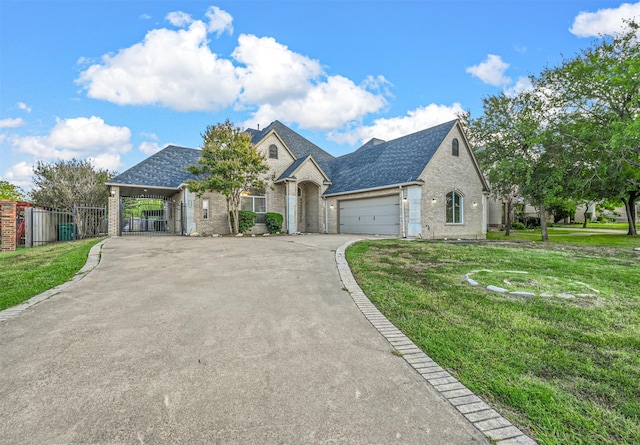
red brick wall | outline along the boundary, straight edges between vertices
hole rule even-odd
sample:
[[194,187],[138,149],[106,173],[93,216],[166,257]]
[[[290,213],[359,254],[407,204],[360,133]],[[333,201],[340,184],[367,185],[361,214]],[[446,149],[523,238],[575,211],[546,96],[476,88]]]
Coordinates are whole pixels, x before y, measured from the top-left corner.
[[16,250],[16,235],[17,203],[10,201],[0,201],[0,240],[1,244],[0,251],[12,251]]

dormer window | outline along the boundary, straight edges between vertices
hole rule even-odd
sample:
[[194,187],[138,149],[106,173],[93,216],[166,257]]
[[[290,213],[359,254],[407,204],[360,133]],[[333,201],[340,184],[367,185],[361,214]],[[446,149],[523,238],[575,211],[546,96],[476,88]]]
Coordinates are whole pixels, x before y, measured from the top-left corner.
[[269,158],[272,159],[278,159],[278,148],[276,145],[272,144],[269,147]]
[[452,156],[454,156],[458,157],[459,155],[459,143],[458,139],[454,138],[452,142]]

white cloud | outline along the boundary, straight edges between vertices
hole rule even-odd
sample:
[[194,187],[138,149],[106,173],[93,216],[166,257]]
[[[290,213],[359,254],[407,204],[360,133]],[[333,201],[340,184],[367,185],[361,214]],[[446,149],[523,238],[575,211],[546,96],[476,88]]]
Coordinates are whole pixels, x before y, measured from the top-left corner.
[[375,138],[386,140],[390,140],[420,131],[431,127],[457,118],[457,114],[461,113],[464,111],[460,103],[455,103],[450,106],[432,104],[409,111],[406,116],[376,119],[372,126],[362,126],[345,133],[333,133],[329,135],[329,139],[339,143],[348,143],[353,145],[359,142],[363,143]]
[[201,21],[194,21],[188,28],[176,31],[165,29],[158,29],[148,32],[143,42],[122,50],[112,56],[108,55],[103,56],[101,64],[94,64],[84,71],[76,81],[86,89],[89,97],[108,101],[122,105],[138,105],[159,104],[179,111],[206,110],[214,110],[231,105],[239,95],[241,86],[232,63],[228,60],[220,59],[208,48],[206,25]]
[[156,29],[148,32],[143,41],[111,55],[104,55],[100,63],[92,65],[81,73],[76,82],[85,88],[89,97],[108,101],[122,105],[142,105],[157,104],[180,111],[209,111],[233,106],[236,110],[253,110],[253,118],[248,122],[266,125],[276,118],[298,124],[304,128],[317,130],[335,129],[345,124],[361,120],[366,114],[378,111],[386,105],[387,88],[390,84],[381,76],[370,76],[359,85],[340,75],[327,76],[320,62],[295,52],[272,38],[243,34],[238,39],[238,44],[229,59],[222,59],[209,48],[208,33],[232,32],[232,16],[214,6],[206,12],[207,22],[193,19],[183,12],[169,13],[166,18],[174,25],[187,28],[178,30]]
[[132,146],[130,142],[131,132],[127,127],[110,126],[100,118],[93,116],[89,118],[58,119],[48,136],[27,136],[23,137],[17,136],[12,139],[12,143],[20,152],[32,155],[37,159],[61,159],[68,160],[74,158],[93,158],[96,162],[96,166],[100,161],[102,166],[114,169],[121,166],[120,155],[129,151]]
[[510,97],[515,96],[520,93],[532,89],[533,87],[530,77],[520,76],[517,81],[515,85],[505,89],[505,94]]
[[32,111],[31,107],[30,107],[26,104],[23,102],[18,102],[17,104],[18,108],[29,113]]
[[162,149],[164,147],[161,147],[157,142],[143,141],[139,146],[139,150],[145,154],[145,155],[150,156],[156,153]]
[[176,12],[171,12],[167,14],[166,19],[173,25],[177,27],[185,27],[193,23],[193,20],[189,14],[182,12],[178,11]]
[[504,74],[509,65],[502,60],[500,56],[491,54],[488,54],[487,59],[483,62],[477,65],[469,67],[465,71],[478,78],[483,82],[495,86],[500,86],[505,85],[511,82],[510,78],[505,76]]
[[635,18],[640,19],[640,2],[634,4],[628,3],[624,3],[616,8],[601,9],[596,12],[580,12],[574,21],[573,25],[569,31],[573,34],[579,37],[588,37],[604,35],[612,35],[621,31],[623,27],[623,21]]
[[297,123],[303,128],[314,130],[332,130],[351,122],[360,120],[364,115],[378,111],[388,103],[382,95],[373,93],[342,76],[332,76],[327,78],[325,82],[319,83],[310,88],[302,97],[287,99],[278,104],[265,104],[259,107],[250,120],[245,122],[245,126],[251,126],[255,123],[268,123],[276,119]]
[[1,178],[3,180],[5,180],[13,184],[26,190],[32,187],[33,166],[29,164],[25,161],[22,161],[17,164],[13,165],[10,169],[6,170]]
[[101,169],[106,169],[112,171],[118,171],[124,165],[121,159],[120,154],[116,153],[102,153],[88,158],[87,158],[96,168]]
[[7,118],[5,119],[0,119],[0,129],[5,128],[16,128],[24,125],[25,123],[23,119],[21,118]]
[[233,19],[231,15],[227,12],[215,6],[211,6],[207,11],[205,15],[209,20],[207,27],[208,33],[215,33],[218,37],[226,31],[231,35],[233,32],[233,28],[232,23]]
[[238,40],[238,45],[231,56],[247,68],[237,68],[243,87],[243,91],[240,97],[241,102],[252,104],[276,103],[288,99],[303,96],[312,88],[312,80],[324,73],[319,62],[291,51],[285,46],[268,37],[259,38],[253,35],[242,34]]

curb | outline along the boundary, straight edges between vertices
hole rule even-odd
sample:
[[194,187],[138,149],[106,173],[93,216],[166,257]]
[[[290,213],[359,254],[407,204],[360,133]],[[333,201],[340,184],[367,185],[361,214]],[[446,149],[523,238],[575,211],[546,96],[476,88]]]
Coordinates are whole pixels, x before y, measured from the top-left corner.
[[85,276],[97,266],[100,261],[101,249],[106,240],[106,239],[90,248],[86,263],[71,279],[64,283],[35,296],[18,305],[0,311],[0,322],[13,318],[32,306],[49,298],[59,293],[74,284]]
[[442,396],[493,443],[500,445],[536,445],[535,441],[526,435],[482,400],[424,353],[383,315],[368,298],[361,289],[355,280],[345,257],[345,250],[360,239],[345,243],[336,250],[336,263],[341,280],[357,306],[365,317],[390,344],[396,350],[401,353],[405,361],[417,372]]

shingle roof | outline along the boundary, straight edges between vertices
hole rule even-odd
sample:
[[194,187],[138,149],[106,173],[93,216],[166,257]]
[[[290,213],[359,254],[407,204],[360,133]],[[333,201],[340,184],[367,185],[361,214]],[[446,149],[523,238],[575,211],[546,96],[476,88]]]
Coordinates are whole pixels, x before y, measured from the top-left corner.
[[274,130],[292,152],[297,159],[303,158],[309,155],[311,155],[321,168],[330,176],[330,170],[331,162],[336,158],[305,138],[277,120],[260,131],[252,129],[247,130],[252,137],[252,143],[256,144],[272,130]]
[[416,181],[440,145],[457,121],[455,120],[387,142],[377,140],[369,142],[354,152],[337,158],[333,161],[331,178],[332,184],[324,194],[327,195],[380,187]]
[[285,179],[290,178],[294,171],[305,161],[309,158],[309,155],[304,157],[296,159],[277,179],[277,180],[281,180]]
[[196,164],[200,156],[201,151],[197,149],[188,148],[169,145],[143,161],[110,180],[108,184],[136,185],[163,188],[169,188],[176,189],[188,179],[194,179],[196,178],[183,168],[189,165]]
[[[332,182],[325,195],[336,194],[388,186],[416,181],[444,139],[457,122],[454,120],[443,124],[387,142],[377,139],[371,140],[354,152],[337,158],[334,157],[278,121],[275,121],[261,131],[252,129],[246,130],[252,137],[252,142],[256,143],[263,139],[271,130],[275,131],[297,158],[283,173],[279,179],[287,178],[311,155]],[[170,145],[109,181],[113,185],[132,185],[176,189],[189,179],[196,179],[183,168],[198,162],[201,150]]]

